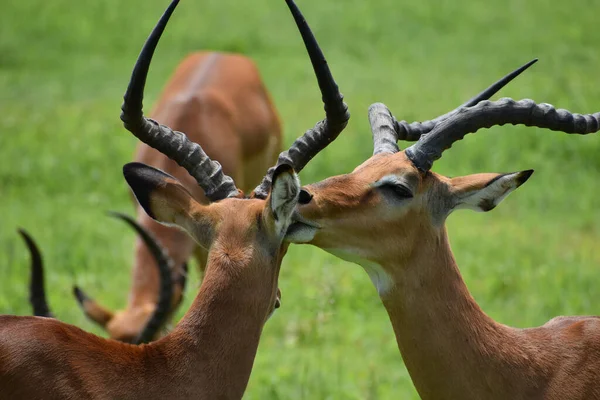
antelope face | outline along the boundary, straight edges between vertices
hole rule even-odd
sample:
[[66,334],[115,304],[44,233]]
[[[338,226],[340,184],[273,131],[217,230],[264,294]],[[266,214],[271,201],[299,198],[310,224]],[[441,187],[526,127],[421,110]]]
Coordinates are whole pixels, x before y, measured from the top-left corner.
[[310,243],[349,261],[357,262],[363,266],[368,263],[387,264],[386,259],[407,260],[423,240],[432,236],[430,232],[442,229],[447,216],[456,209],[467,208],[479,211],[489,211],[511,192],[527,180],[532,171],[509,174],[477,174],[451,179],[429,171],[423,172],[418,169],[403,151],[391,154],[384,153],[375,155],[356,168],[352,173],[329,178],[303,188],[304,193],[293,217],[294,222],[288,230],[286,240],[295,243]]
[[[373,137],[374,155],[350,174],[334,177],[306,187],[302,192],[299,206],[294,216],[294,222],[288,231],[287,240],[296,243],[311,243],[344,258],[363,265],[379,263],[386,257],[394,257],[400,262],[415,250],[415,243],[433,239],[436,230],[442,229],[446,217],[455,209],[470,208],[479,211],[489,211],[511,192],[527,180],[532,171],[509,174],[480,174],[451,179],[430,172],[433,163],[456,142],[479,129],[504,124],[523,124],[574,133],[586,134],[600,129],[600,117],[596,114],[581,115],[555,109],[549,104],[537,104],[531,100],[516,101],[506,98],[491,103],[488,99],[538,60],[534,59],[502,78],[456,109],[429,121],[409,123],[397,120],[383,103],[373,104],[369,110],[369,120]],[[397,144],[399,140],[418,141],[402,152]]]
[[[291,221],[291,217],[297,204],[300,191],[300,183],[291,166],[284,164],[277,167],[273,175],[272,190],[266,199],[234,197],[226,198],[207,205],[200,204],[177,179],[161,171],[139,163],[131,163],[124,166],[124,174],[127,181],[139,202],[147,214],[162,224],[174,226],[184,230],[201,246],[209,251],[208,265],[205,279],[210,279],[210,275],[215,272],[243,278],[244,284],[255,287],[257,295],[262,295],[261,289],[269,289],[270,305],[265,320],[278,305],[277,281],[280,265],[288,245],[282,246],[283,239]],[[217,267],[220,271],[210,271]]]
[[423,187],[423,178],[401,152],[393,155],[379,155],[371,158],[359,166],[351,173],[332,177],[303,188],[306,195],[302,196],[294,217],[294,222],[289,229],[285,239],[295,243],[310,243],[322,248],[342,251],[346,248],[356,248],[357,243],[367,238],[371,240],[381,240],[391,224],[396,225],[408,214],[416,210],[416,206],[421,200],[420,194]]
[[[310,160],[337,137],[345,127],[350,116],[323,54],[303,15],[292,0],[286,0],[310,58],[318,82],[326,113],[325,119],[306,132],[294,142],[290,148],[279,155],[276,167],[270,169],[253,192],[252,199],[243,199],[232,178],[224,174],[220,164],[210,159],[200,146],[187,138],[184,132],[177,132],[144,116],[142,108],[144,88],[151,60],[163,32],[179,1],[173,0],[146,41],[132,72],[131,79],[124,97],[121,118],[126,129],[147,145],[166,155],[188,171],[213,204],[206,206],[199,205],[178,181],[172,177],[146,166],[131,164],[124,168],[126,178],[141,205],[150,216],[160,222],[177,226],[185,230],[202,246],[210,250],[209,257],[222,257],[225,265],[237,265],[236,271],[260,268],[261,260],[274,261],[278,269],[286,249],[282,242],[300,193],[299,185],[293,169],[299,173]],[[250,245],[242,250],[230,244]]]

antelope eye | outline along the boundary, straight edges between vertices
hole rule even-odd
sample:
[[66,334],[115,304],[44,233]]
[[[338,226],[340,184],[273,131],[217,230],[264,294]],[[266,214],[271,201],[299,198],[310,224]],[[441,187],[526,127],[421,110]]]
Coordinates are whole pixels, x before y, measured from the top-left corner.
[[313,197],[314,196],[304,189],[301,189],[299,195],[298,203],[301,204],[309,204],[312,199]]
[[380,186],[379,185],[379,190],[389,193],[394,196],[400,198],[404,199],[413,198],[414,196],[410,189],[402,184],[396,183],[386,183]]

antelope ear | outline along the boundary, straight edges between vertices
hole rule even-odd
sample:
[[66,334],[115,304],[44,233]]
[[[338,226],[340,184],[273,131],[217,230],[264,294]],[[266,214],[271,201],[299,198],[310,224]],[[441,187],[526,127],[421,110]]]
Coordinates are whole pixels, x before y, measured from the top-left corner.
[[123,174],[133,193],[141,206],[150,217],[163,224],[180,227],[191,233],[195,225],[193,216],[201,212],[204,207],[196,201],[190,193],[177,179],[166,173],[157,169],[141,163],[128,163],[123,168]]
[[478,174],[461,177],[453,178],[450,182],[452,189],[452,202],[453,206],[450,212],[459,209],[470,209],[481,212],[486,212],[495,208],[502,200],[528,180],[534,171],[532,169],[520,172],[504,174]]
[[274,224],[277,235],[283,235],[291,222],[291,218],[299,198],[300,192],[300,182],[292,166],[285,164],[280,164],[273,173],[272,188],[267,201],[267,209]]

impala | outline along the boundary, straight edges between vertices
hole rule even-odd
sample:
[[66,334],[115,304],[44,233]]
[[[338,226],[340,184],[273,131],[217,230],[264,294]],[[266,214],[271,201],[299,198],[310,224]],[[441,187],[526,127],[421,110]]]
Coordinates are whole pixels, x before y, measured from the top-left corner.
[[[418,393],[424,399],[600,399],[600,319],[596,317],[557,317],[539,328],[517,329],[496,322],[484,313],[470,294],[462,278],[451,250],[444,222],[455,209],[490,211],[531,176],[533,170],[502,174],[490,173],[448,178],[431,171],[432,164],[454,143],[469,133],[496,125],[521,124],[570,133],[587,134],[600,130],[600,113],[581,115],[528,100],[516,101],[504,98],[498,101],[471,102],[425,125],[398,122],[382,103],[371,105],[369,113],[374,144],[374,155],[348,174],[329,178],[303,188],[306,201],[298,206],[285,240],[295,243],[309,243],[363,267],[375,286],[391,320],[399,349]],[[400,140],[419,140],[401,152],[396,142]]]
[[144,117],[142,111],[143,89],[152,55],[169,18],[179,1],[175,0],[169,6],[143,47],[124,98],[122,118],[127,129],[147,144],[169,156],[192,175],[212,203],[203,206],[178,179],[152,167],[139,163],[129,163],[123,169],[125,178],[141,206],[152,219],[185,229],[208,253],[205,277],[192,306],[177,326],[166,336],[149,344],[137,346],[101,338],[51,318],[0,316],[0,394],[9,399],[88,398],[141,399],[158,398],[181,399],[197,398],[212,399],[240,399],[247,384],[263,325],[274,308],[280,264],[287,248],[283,241],[294,209],[300,198],[300,186],[294,170],[300,171],[312,157],[338,136],[347,123],[349,114],[317,43],[292,0],[286,0],[305,43],[318,80],[326,112],[326,118],[294,142],[288,151],[282,152],[275,167],[271,168],[249,198],[245,198],[232,179],[224,173],[219,163],[211,160],[199,145],[192,142],[183,134]]
[[[163,324],[172,308],[171,302],[173,298],[181,300],[187,277],[182,273],[175,282],[172,281],[170,259],[158,241],[144,228],[129,216],[121,213],[112,212],[109,214],[123,220],[136,231],[154,258],[158,269],[161,284],[157,306],[138,337],[132,342],[137,344],[149,341]],[[31,259],[29,297],[34,316],[54,317],[47,302],[45,291],[44,269],[42,256],[38,246],[29,233],[23,229],[18,230],[29,250]],[[87,299],[83,298],[82,302],[86,305]],[[174,297],[173,290],[177,291]]]
[[[186,132],[190,140],[201,145],[208,155],[222,164],[224,172],[235,180],[240,189],[248,192],[261,181],[264,171],[276,162],[278,154],[281,150],[281,126],[276,110],[262,81],[257,68],[250,59],[242,55],[211,52],[198,52],[190,55],[181,62],[168,82],[151,114],[152,118],[177,130]],[[157,260],[143,241],[139,239],[135,246],[132,273],[132,284],[126,309],[114,312],[100,305],[78,287],[74,287],[74,294],[87,317],[106,330],[111,338],[129,342],[140,339],[142,330],[155,311],[159,295],[160,282],[156,267]],[[182,273],[182,267],[194,254],[201,274],[206,263],[207,252],[186,233],[178,229],[160,224],[151,219],[138,206],[137,217],[139,224],[157,239],[170,257],[175,281]],[[177,178],[192,194],[195,199],[203,204],[212,199],[204,194],[190,174],[167,156],[144,143],[139,143],[134,160],[156,167]],[[150,340],[160,333],[160,326],[155,325],[156,330],[144,333],[144,341]],[[181,292],[174,287],[174,307],[181,302]]]

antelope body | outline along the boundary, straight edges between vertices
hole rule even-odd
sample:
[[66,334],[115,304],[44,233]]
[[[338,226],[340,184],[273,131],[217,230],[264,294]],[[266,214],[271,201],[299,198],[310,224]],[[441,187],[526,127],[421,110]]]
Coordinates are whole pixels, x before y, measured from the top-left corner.
[[[281,243],[299,193],[299,183],[292,170],[282,170],[274,187],[275,194],[269,199],[225,199],[207,206],[201,205],[172,177],[140,164],[130,164],[125,167],[125,175],[139,199],[147,195],[156,201],[172,201],[175,206],[158,207],[145,204],[161,221],[168,212],[189,212],[202,221],[190,219],[183,223],[203,228],[209,225],[215,228],[211,234],[201,238],[204,246],[214,248],[209,254],[205,279],[191,308],[173,331],[165,337],[146,345],[137,346],[97,337],[78,328],[49,318],[0,316],[0,397],[14,399],[78,399],[85,398],[138,399],[241,398],[248,380],[263,326],[275,304],[279,268],[285,249]],[[175,186],[175,196],[159,187],[163,184]],[[177,207],[179,201],[186,201],[190,207],[184,210]],[[255,226],[260,218],[263,227]]]
[[[261,181],[265,170],[275,163],[281,148],[281,127],[277,113],[255,65],[249,58],[241,55],[212,52],[197,52],[186,57],[178,66],[163,91],[152,113],[152,118],[177,130],[184,131],[192,141],[201,145],[209,157],[220,162],[225,173],[232,177],[242,190],[249,192]],[[126,309],[113,312],[101,306],[76,287],[77,297],[88,317],[106,330],[111,338],[131,342],[137,339],[155,310],[159,295],[160,281],[156,266],[157,261],[143,240],[138,240],[135,245],[131,288]],[[175,228],[159,224],[147,216],[139,207],[137,213],[138,223],[155,237],[171,259],[174,281],[178,281],[184,272],[182,268],[194,253],[200,272],[204,270],[207,254],[187,233]],[[206,204],[208,200],[191,175],[183,168],[160,152],[144,143],[139,143],[134,160],[161,169],[178,179],[192,194],[197,201]],[[182,293],[179,287],[174,287],[172,312],[182,299]],[[148,340],[160,333],[158,329],[149,335]]]
[[[339,257],[363,266],[376,287],[392,323],[399,349],[418,393],[424,399],[600,399],[600,319],[596,317],[559,317],[538,328],[517,329],[496,322],[484,313],[470,294],[462,278],[450,247],[445,225],[446,218],[457,208],[488,212],[528,179],[533,171],[504,174],[478,174],[450,179],[430,171],[432,164],[455,142],[472,132],[495,125],[522,124],[571,133],[584,134],[600,131],[600,113],[580,115],[528,100],[503,99],[493,102],[485,99],[532,63],[529,63],[459,108],[431,121],[411,124],[396,120],[383,104],[373,104],[369,113],[375,148],[373,156],[347,174],[329,178],[306,187],[285,239],[295,243],[310,243]],[[419,141],[401,152],[396,143],[399,139]]]
[[103,339],[51,318],[0,316],[0,394],[11,399],[65,399],[98,398],[137,399],[167,398],[240,399],[247,384],[263,326],[275,306],[280,264],[287,248],[283,240],[300,195],[300,185],[294,170],[299,171],[323,148],[336,138],[346,124],[349,114],[317,43],[304,19],[292,0],[286,0],[305,43],[324,99],[326,118],[294,142],[288,151],[281,153],[276,166],[269,169],[261,184],[246,198],[219,163],[211,160],[201,147],[179,132],[144,117],[142,111],[144,85],[152,56],[162,33],[178,2],[173,0],[147,40],[137,61],[124,100],[121,117],[126,128],[138,138],[173,159],[191,174],[212,204],[204,205],[176,178],[157,169],[140,163],[129,163],[123,169],[125,178],[141,207],[154,220],[183,229],[208,253],[204,280],[190,309],[173,331],[159,340],[139,346]]

